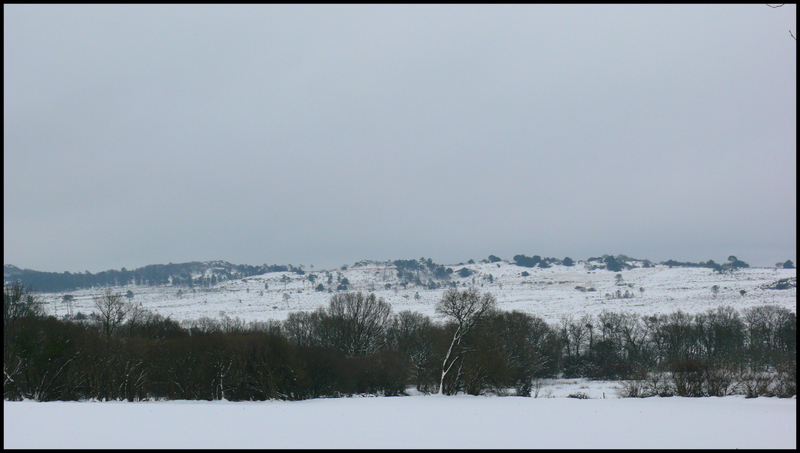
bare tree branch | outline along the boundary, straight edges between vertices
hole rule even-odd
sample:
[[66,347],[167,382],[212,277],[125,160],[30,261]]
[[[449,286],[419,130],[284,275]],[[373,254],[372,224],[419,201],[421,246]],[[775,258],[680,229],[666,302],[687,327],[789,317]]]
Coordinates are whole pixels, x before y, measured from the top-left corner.
[[[779,4],[774,6],[769,4],[765,4],[769,7],[774,9],[777,8],[781,7],[785,5],[785,3],[783,4]],[[790,36],[794,39],[796,40],[796,38],[792,32],[793,31],[789,30]]]

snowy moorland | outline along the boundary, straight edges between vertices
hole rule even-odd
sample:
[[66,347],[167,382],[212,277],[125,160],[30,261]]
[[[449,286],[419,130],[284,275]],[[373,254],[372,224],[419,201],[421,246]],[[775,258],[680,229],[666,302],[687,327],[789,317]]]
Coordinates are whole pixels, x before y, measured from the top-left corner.
[[[758,268],[737,269],[734,273],[718,273],[708,268],[691,268],[657,265],[647,268],[633,261],[634,268],[617,272],[594,268],[581,261],[572,266],[553,265],[549,268],[527,268],[503,262],[450,265],[455,271],[465,268],[473,273],[468,277],[460,277],[456,271],[448,279],[459,287],[476,286],[495,295],[501,310],[519,310],[542,318],[549,323],[557,322],[562,316],[596,315],[604,310],[632,312],[647,315],[678,311],[696,313],[727,305],[739,309],[772,303],[796,312],[796,287],[777,291],[766,287],[782,279],[796,279],[796,269]],[[345,269],[323,270],[307,270],[305,275],[288,272],[278,272],[228,281],[206,288],[127,286],[114,288],[121,293],[133,291],[133,301],[150,310],[179,321],[221,316],[238,317],[245,321],[283,320],[291,311],[309,311],[328,304],[332,293],[315,291],[316,284],[323,283],[326,288],[335,287],[339,280],[347,279],[349,291],[370,292],[390,303],[394,312],[409,310],[433,317],[436,303],[440,300],[445,288],[431,290],[415,285],[401,286],[395,267],[387,263],[363,262]],[[72,312],[88,314],[93,311],[92,296],[100,294],[98,289],[70,291],[74,298]],[[48,312],[61,316],[68,312],[61,293],[42,294]],[[631,293],[631,298],[608,298],[618,291]],[[715,285],[720,288],[716,294],[710,289]],[[314,284],[309,279],[309,274],[317,277]],[[614,277],[621,273],[622,283]],[[327,274],[333,283],[327,284]]]
[[[555,379],[542,381],[530,398],[459,395],[455,396],[423,395],[410,388],[408,397],[358,397],[296,401],[231,402],[227,401],[63,402],[4,402],[4,448],[796,448],[796,399],[727,397],[719,398],[619,398],[617,382]],[[748,268],[720,274],[706,268],[637,267],[619,272],[591,268],[584,261],[570,267],[525,268],[506,262],[453,265],[450,280],[459,287],[476,286],[495,295],[500,309],[523,311],[553,323],[565,316],[595,315],[605,310],[648,315],[678,311],[697,313],[725,305],[740,309],[772,303],[796,312],[796,288],[770,289],[777,281],[797,278],[795,269]],[[307,275],[312,274],[328,288],[347,278],[349,291],[373,292],[391,304],[394,312],[412,310],[435,318],[434,308],[446,288],[428,289],[416,285],[401,286],[395,269],[388,264],[365,262],[345,269],[307,270],[305,276],[284,271],[228,281],[206,288],[125,286],[114,289],[123,294],[131,290],[135,304],[180,321],[227,316],[248,321],[283,320],[291,311],[312,310],[329,303],[331,292],[317,291]],[[74,296],[71,312],[90,314],[97,289],[68,292]],[[68,312],[61,293],[41,294],[49,312],[61,316]],[[616,291],[629,292],[630,298],[615,298]],[[466,278],[457,274],[463,267],[473,273]]]

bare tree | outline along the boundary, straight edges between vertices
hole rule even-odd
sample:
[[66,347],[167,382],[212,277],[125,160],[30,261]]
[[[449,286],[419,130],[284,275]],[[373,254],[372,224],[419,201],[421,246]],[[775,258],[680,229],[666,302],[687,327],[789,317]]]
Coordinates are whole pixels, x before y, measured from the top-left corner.
[[320,307],[312,312],[308,312],[298,311],[289,313],[287,318],[282,325],[283,330],[290,341],[299,346],[304,347],[321,346],[323,341],[321,337],[323,320],[326,318],[325,307]]
[[117,327],[121,325],[124,321],[126,316],[130,310],[130,305],[123,300],[123,295],[119,293],[114,293],[109,287],[101,295],[93,296],[94,307],[98,310],[99,321],[104,333],[109,336],[113,334]]
[[70,295],[64,295],[62,300],[67,306],[67,315],[71,317],[72,315],[72,303],[74,300],[74,296]]
[[496,298],[490,293],[480,294],[476,288],[470,288],[462,292],[454,288],[446,291],[436,307],[435,312],[440,315],[444,316],[455,324],[455,331],[449,347],[442,364],[442,370],[439,390],[439,394],[443,394],[444,381],[453,366],[463,353],[460,348],[462,339],[481,319],[495,310],[496,306]]
[[7,328],[15,323],[16,320],[26,317],[39,317],[45,314],[42,301],[32,288],[25,288],[20,281],[4,287],[3,295],[4,297],[4,328]]
[[328,321],[331,328],[331,341],[333,346],[343,351],[350,356],[368,355],[377,352],[384,343],[386,330],[389,326],[391,306],[382,299],[371,293],[365,297],[362,292],[336,294],[331,298],[327,313]]
[[129,301],[125,304],[127,309],[125,316],[129,336],[133,336],[136,329],[144,325],[152,314],[146,309]]
[[408,310],[396,314],[393,318],[389,333],[392,348],[409,355],[412,368],[411,374],[418,390],[428,393],[435,380],[435,361],[431,359],[435,343],[433,322],[429,317],[416,312]]

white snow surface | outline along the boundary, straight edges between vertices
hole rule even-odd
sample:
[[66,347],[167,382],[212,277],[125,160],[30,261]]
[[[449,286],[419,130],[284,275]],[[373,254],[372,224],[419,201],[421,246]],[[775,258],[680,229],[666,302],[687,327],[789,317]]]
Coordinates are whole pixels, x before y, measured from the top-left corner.
[[297,401],[235,402],[220,401],[212,402],[183,401],[126,403],[122,402],[4,402],[4,448],[249,448],[434,448],[438,449],[495,448],[763,448],[796,449],[796,399],[727,397],[707,398],[585,399],[417,395],[408,397],[362,397]]
[[[739,269],[732,273],[717,273],[707,268],[671,268],[661,265],[613,272],[604,269],[588,270],[587,263],[581,261],[570,267],[555,265],[546,269],[521,267],[504,262],[449,265],[455,272],[450,277],[462,290],[471,284],[496,296],[500,309],[521,311],[538,316],[551,323],[556,323],[563,315],[579,317],[585,314],[596,315],[604,310],[632,312],[647,315],[678,311],[696,314],[726,304],[738,309],[773,303],[796,312],[796,288],[781,290],[765,289],[761,286],[786,278],[796,277],[796,269],[758,268]],[[315,291],[313,286],[321,282],[327,288],[325,270],[307,270],[305,276],[287,272],[278,272],[224,282],[208,288],[126,286],[113,288],[123,294],[130,290],[134,293],[134,301],[146,308],[179,321],[203,317],[218,318],[223,314],[246,321],[284,320],[291,311],[310,311],[329,303],[332,293]],[[429,290],[409,285],[407,289],[400,287],[394,266],[368,262],[362,265],[330,270],[334,289],[339,277],[348,278],[350,291],[372,292],[391,304],[394,312],[409,310],[435,317],[435,307],[446,288]],[[75,297],[72,311],[87,314],[93,312],[92,297],[101,291],[96,288],[68,292]],[[62,300],[64,293],[43,293],[48,312],[63,316],[67,309]],[[635,297],[626,299],[608,299],[605,294],[613,294],[618,290],[631,292]],[[464,266],[475,274],[463,279],[456,274]],[[615,276],[618,272],[623,278],[623,285],[618,287]],[[307,278],[311,272],[318,277],[314,285]],[[576,286],[596,289],[584,292],[577,290]],[[720,291],[715,295],[710,289],[716,284]],[[280,282],[285,275],[290,282]],[[181,297],[176,296],[179,289],[184,293]],[[522,272],[529,272],[529,276],[521,276]]]

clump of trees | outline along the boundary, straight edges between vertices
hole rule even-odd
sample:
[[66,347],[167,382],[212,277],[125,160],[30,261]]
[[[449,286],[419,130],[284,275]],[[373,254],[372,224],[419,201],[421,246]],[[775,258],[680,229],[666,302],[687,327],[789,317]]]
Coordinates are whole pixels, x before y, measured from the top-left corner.
[[727,306],[694,315],[680,312],[647,316],[605,311],[596,316],[565,317],[552,325],[529,313],[498,310],[494,296],[474,289],[448,289],[436,307],[436,319],[410,311],[393,313],[390,305],[373,294],[347,292],[333,293],[328,304],[309,312],[292,312],[285,321],[247,322],[221,314],[219,319],[204,318],[182,323],[136,307],[124,296],[108,290],[95,297],[95,312],[90,317],[61,319],[46,315],[35,291],[20,284],[4,286],[4,399],[30,398],[39,401],[96,399],[103,400],[183,399],[230,400],[301,399],[359,394],[402,395],[410,385],[425,393],[512,394],[529,396],[537,379],[557,376],[623,380],[626,396],[670,395],[699,396],[731,394],[789,396],[796,393],[796,314],[786,309],[769,305],[737,311]]
[[661,263],[670,267],[691,267],[710,268],[717,272],[731,272],[741,268],[748,268],[749,264],[740,260],[735,256],[731,254],[728,258],[728,263],[717,263],[710,259],[706,262],[701,261],[697,263],[676,261],[671,259]]
[[530,257],[523,254],[513,256],[514,264],[518,266],[533,268],[533,267],[548,268],[555,264],[561,264],[565,266],[573,266],[574,262],[570,257],[566,257],[562,260],[558,260],[557,258],[547,257],[542,258],[541,256],[537,255]]
[[514,263],[518,266],[527,267],[531,268],[537,266],[542,260],[539,255],[535,255],[532,257],[528,257],[523,254],[513,256]]
[[397,277],[401,282],[401,286],[411,284],[424,287],[431,289],[439,288],[444,283],[449,280],[453,270],[433,262],[431,258],[425,259],[424,257],[417,260],[396,260],[391,263],[396,267]]
[[740,313],[727,306],[695,315],[679,312],[668,315],[653,316],[645,320],[650,331],[653,366],[639,368],[624,386],[625,396],[724,396],[735,392],[749,397],[760,396],[790,397],[796,394],[796,314],[784,308],[766,305],[747,309]]

